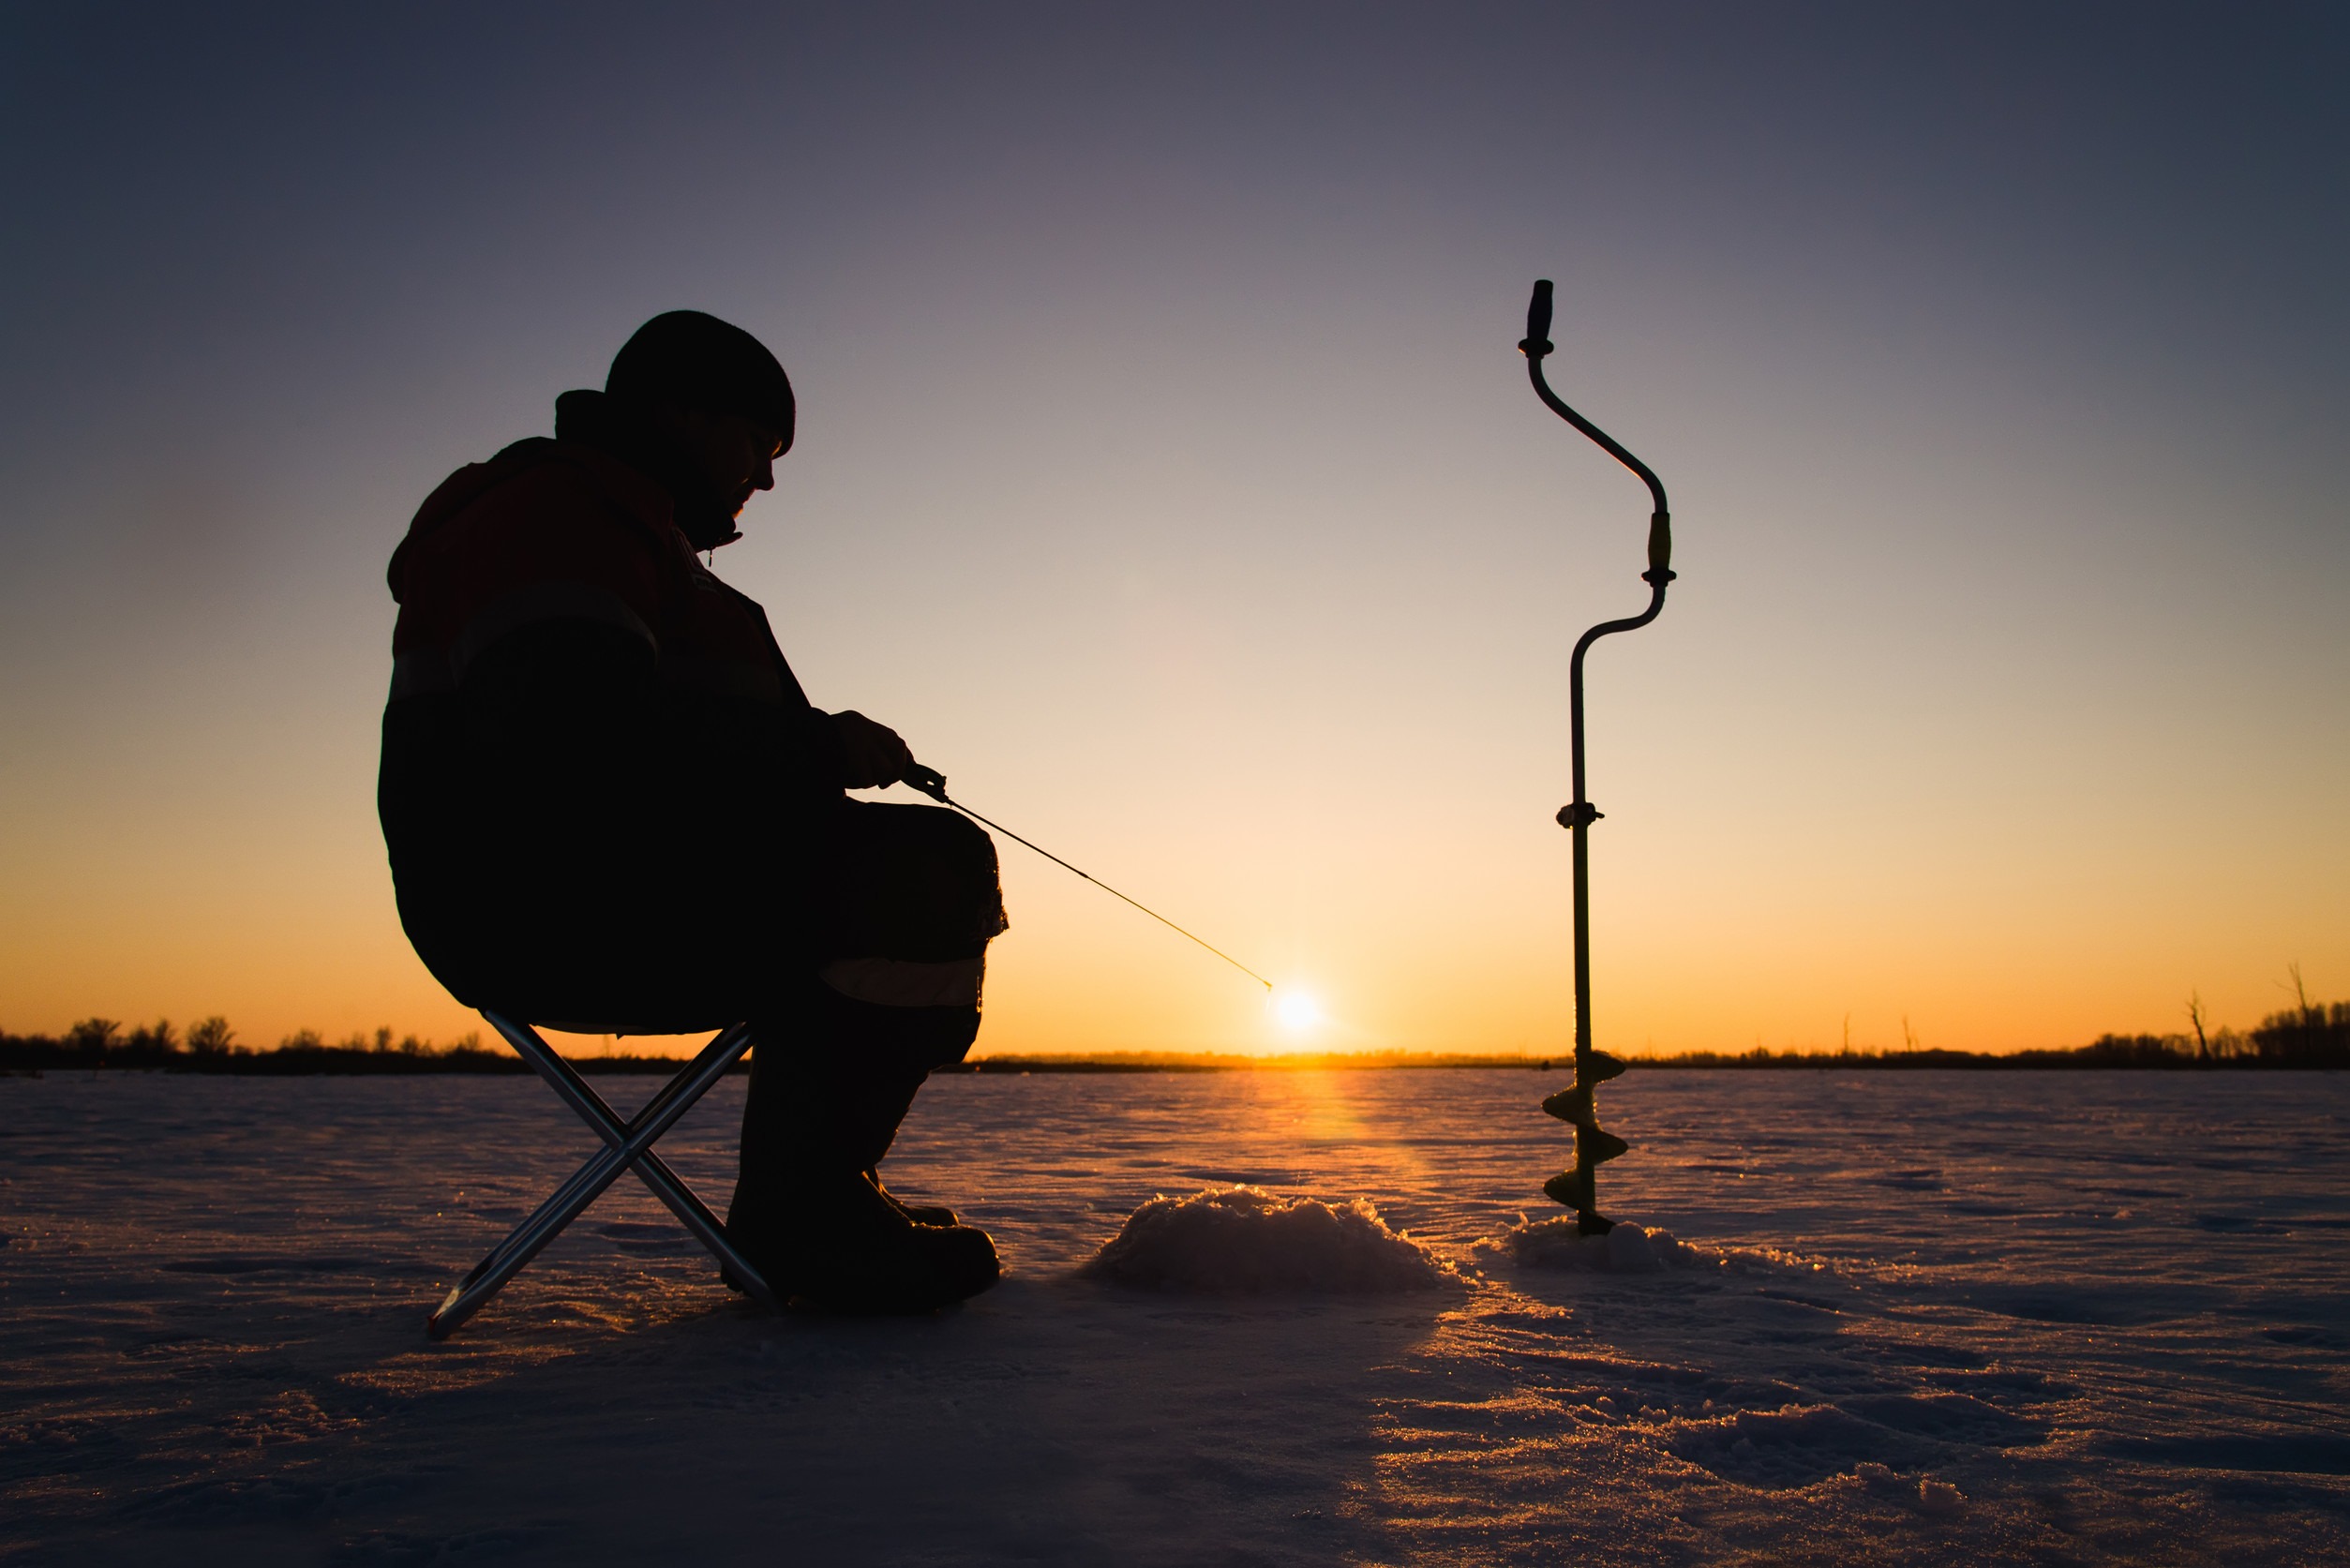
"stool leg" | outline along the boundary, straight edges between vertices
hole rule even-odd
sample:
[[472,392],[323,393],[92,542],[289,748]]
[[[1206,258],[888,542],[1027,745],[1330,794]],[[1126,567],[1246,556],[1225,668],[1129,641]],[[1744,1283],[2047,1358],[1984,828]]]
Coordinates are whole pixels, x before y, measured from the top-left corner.
[[[750,1048],[749,1027],[738,1024],[711,1041],[686,1070],[669,1083],[625,1127],[618,1127],[611,1110],[528,1027],[486,1011],[484,1015],[550,1083],[563,1083],[558,1092],[605,1137],[608,1146],[583,1166],[456,1286],[427,1321],[427,1334],[442,1339],[469,1319],[617,1178],[621,1172],[647,1157],[652,1144]],[[682,1186],[663,1162],[660,1176],[682,1192]],[[758,1292],[772,1303],[761,1280]],[[699,1240],[710,1241],[689,1223]]]
[[609,1186],[626,1163],[626,1155],[608,1149],[592,1159],[551,1199],[531,1215],[458,1283],[427,1320],[427,1332],[433,1338],[444,1338],[471,1316]]
[[[647,1151],[632,1167],[636,1175],[739,1283],[756,1304],[774,1311],[781,1307],[758,1271],[744,1259],[725,1233],[723,1224],[658,1155]],[[625,1124],[579,1071],[530,1030],[526,1042],[507,1037],[555,1091],[613,1147],[624,1142],[634,1122]],[[753,1043],[740,1026],[711,1041],[696,1059],[696,1069],[705,1065],[704,1058],[722,1059],[729,1068]],[[660,1113],[668,1093],[692,1086],[696,1071],[685,1072],[637,1113],[636,1121]],[[713,1078],[690,1091],[689,1105],[717,1081]],[[506,1025],[492,1016],[491,1022],[504,1031]]]
[[683,1225],[716,1258],[756,1304],[772,1312],[782,1308],[760,1272],[742,1256],[726,1235],[721,1221],[656,1155],[648,1153],[631,1168]]

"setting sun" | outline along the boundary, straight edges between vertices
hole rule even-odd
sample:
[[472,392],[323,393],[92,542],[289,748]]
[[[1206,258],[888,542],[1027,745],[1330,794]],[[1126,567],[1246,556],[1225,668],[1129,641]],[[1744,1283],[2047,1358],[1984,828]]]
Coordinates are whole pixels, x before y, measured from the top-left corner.
[[1272,1009],[1280,1025],[1294,1033],[1302,1033],[1322,1023],[1324,1015],[1318,1002],[1310,994],[1301,991],[1291,990],[1277,993],[1271,1002]]

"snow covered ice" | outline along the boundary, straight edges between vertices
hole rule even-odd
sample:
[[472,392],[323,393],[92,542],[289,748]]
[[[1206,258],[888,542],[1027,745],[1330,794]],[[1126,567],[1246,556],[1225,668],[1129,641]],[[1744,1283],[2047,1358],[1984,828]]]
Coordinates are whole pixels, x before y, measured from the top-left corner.
[[[590,1151],[590,1134],[531,1079],[242,1080],[71,1074],[0,1081],[0,1563],[57,1562],[1509,1563],[2273,1561],[2350,1560],[2349,1081],[2313,1074],[1637,1072],[1609,1087],[1609,1123],[1634,1144],[1601,1178],[1621,1238],[1577,1238],[1537,1190],[1569,1143],[1536,1104],[1555,1074],[1443,1071],[942,1077],[928,1088],[886,1172],[898,1191],[953,1202],[1000,1239],[1011,1277],[963,1309],[911,1322],[763,1317],[716,1288],[709,1262],[635,1183],[618,1186],[455,1340],[428,1343],[421,1321],[452,1279]],[[725,1085],[662,1146],[686,1179],[724,1201],[741,1081]],[[603,1080],[617,1101],[653,1083]]]

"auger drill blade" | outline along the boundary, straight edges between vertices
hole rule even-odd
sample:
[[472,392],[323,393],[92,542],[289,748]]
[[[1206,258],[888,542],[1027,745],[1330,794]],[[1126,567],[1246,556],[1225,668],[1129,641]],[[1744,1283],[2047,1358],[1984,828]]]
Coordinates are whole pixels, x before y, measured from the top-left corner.
[[1594,1050],[1577,1060],[1578,1083],[1593,1086],[1623,1075],[1627,1069],[1627,1063],[1604,1052]]
[[1541,1108],[1549,1114],[1563,1121],[1578,1124],[1595,1121],[1591,1087],[1579,1085],[1558,1091],[1542,1100]]
[[1542,1189],[1552,1200],[1581,1214],[1593,1212],[1595,1208],[1592,1172],[1587,1170],[1564,1170],[1549,1179]]
[[1592,1124],[1584,1123],[1577,1126],[1577,1144],[1578,1163],[1594,1165],[1619,1157],[1628,1150],[1628,1143]]

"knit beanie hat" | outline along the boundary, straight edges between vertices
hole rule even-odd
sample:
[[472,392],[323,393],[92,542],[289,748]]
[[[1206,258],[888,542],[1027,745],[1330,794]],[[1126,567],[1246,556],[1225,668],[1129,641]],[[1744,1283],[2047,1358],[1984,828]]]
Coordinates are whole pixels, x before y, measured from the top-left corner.
[[788,378],[771,352],[749,333],[700,311],[676,310],[652,317],[631,336],[612,361],[605,391],[614,400],[640,408],[668,403],[711,414],[738,414],[776,434],[786,451],[793,441],[797,408]]

